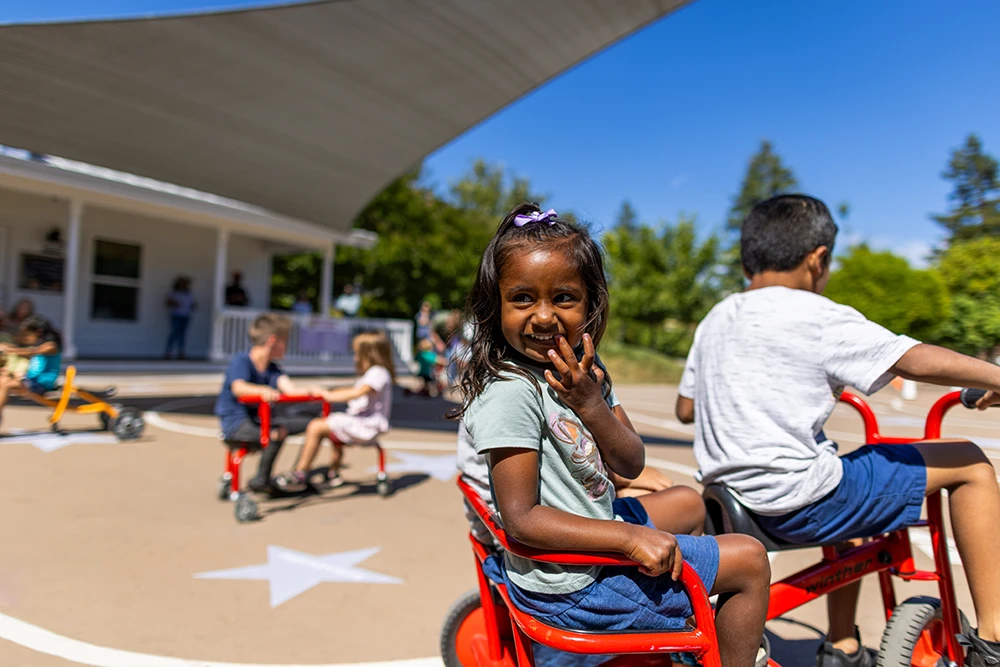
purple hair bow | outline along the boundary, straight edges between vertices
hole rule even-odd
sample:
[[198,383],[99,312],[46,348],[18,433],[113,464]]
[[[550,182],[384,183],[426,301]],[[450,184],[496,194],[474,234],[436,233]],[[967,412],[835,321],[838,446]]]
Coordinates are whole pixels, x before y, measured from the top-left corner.
[[517,227],[521,227],[527,224],[535,222],[540,223],[546,222],[550,225],[554,224],[558,215],[556,211],[551,208],[545,212],[537,211],[527,214],[520,214],[515,216],[513,224]]

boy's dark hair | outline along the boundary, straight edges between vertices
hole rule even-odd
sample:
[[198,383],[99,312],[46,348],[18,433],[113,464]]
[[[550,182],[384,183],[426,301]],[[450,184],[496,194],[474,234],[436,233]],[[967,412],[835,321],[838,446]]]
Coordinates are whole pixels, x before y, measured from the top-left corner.
[[742,224],[741,233],[741,258],[744,269],[751,276],[767,271],[791,271],[801,264],[807,255],[822,246],[828,247],[827,263],[831,257],[838,228],[827,206],[819,199],[799,194],[777,196],[756,205]]
[[[528,252],[537,247],[546,246],[565,250],[579,271],[587,290],[588,317],[584,329],[591,337],[596,348],[604,334],[608,321],[609,299],[601,248],[584,227],[557,217],[517,226],[514,219],[518,216],[541,212],[539,206],[533,203],[523,203],[510,211],[501,221],[495,234],[487,246],[466,303],[466,319],[474,324],[474,333],[469,345],[469,359],[462,370],[459,382],[463,395],[463,405],[450,413],[451,418],[460,418],[491,381],[500,378],[502,373],[511,373],[523,376],[541,389],[533,375],[507,359],[507,344],[501,329],[501,297],[499,283],[503,271],[512,254]],[[604,387],[610,392],[610,375]]]

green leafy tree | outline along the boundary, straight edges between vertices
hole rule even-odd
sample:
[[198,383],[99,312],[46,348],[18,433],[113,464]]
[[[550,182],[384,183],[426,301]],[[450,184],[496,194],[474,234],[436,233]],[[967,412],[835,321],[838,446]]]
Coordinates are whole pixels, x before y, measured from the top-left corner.
[[911,268],[905,259],[887,251],[875,252],[863,243],[852,247],[839,260],[839,267],[832,274],[825,295],[837,302],[854,307],[869,319],[897,333],[909,335],[921,340],[934,341],[940,336],[948,321],[950,309],[950,300],[944,280],[936,271]]
[[751,158],[739,192],[734,197],[726,224],[726,229],[729,245],[724,258],[726,270],[723,287],[727,292],[739,291],[742,287],[744,278],[740,257],[740,230],[742,223],[754,206],[774,196],[794,191],[798,186],[797,180],[790,168],[786,167],[781,158],[774,150],[770,141],[763,140],[757,152]]
[[634,231],[640,226],[639,219],[637,212],[629,201],[625,199],[622,203],[616,218],[615,226]]
[[952,314],[940,337],[941,343],[965,353],[980,356],[994,353],[1000,342],[1000,260],[1000,237],[981,237],[973,240],[954,242],[940,257],[938,269],[952,297]]
[[998,174],[998,161],[984,151],[980,137],[970,133],[962,147],[954,150],[942,177],[952,182],[954,187],[948,199],[955,205],[948,214],[932,216],[951,233],[950,241],[966,240],[984,236],[1000,236],[1000,178]]
[[689,351],[694,328],[719,298],[718,286],[713,271],[719,261],[718,238],[714,235],[699,243],[694,218],[681,216],[677,223],[663,226],[659,232],[645,225],[632,226],[619,225],[604,235],[603,242],[607,255],[612,308],[610,333],[613,338],[628,344],[651,348],[675,356],[683,356]]

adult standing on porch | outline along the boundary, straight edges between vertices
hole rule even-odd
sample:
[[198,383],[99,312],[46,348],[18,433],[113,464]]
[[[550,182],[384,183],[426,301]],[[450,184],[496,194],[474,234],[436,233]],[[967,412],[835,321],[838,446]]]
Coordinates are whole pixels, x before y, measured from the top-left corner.
[[167,297],[167,304],[170,314],[170,332],[167,340],[164,358],[169,360],[172,349],[176,348],[178,353],[178,359],[185,359],[186,332],[193,312],[197,306],[191,291],[191,279],[181,275],[174,282],[171,294]]
[[250,300],[245,290],[242,285],[242,273],[236,270],[232,275],[232,283],[226,287],[225,296],[225,301],[227,306],[242,307],[248,307],[250,304]]

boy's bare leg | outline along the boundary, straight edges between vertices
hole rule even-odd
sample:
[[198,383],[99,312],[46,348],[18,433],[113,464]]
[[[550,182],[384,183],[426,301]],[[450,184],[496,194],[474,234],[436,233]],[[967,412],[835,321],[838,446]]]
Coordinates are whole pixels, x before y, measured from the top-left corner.
[[980,638],[992,642],[1000,641],[1000,568],[996,568],[996,554],[1000,553],[1000,534],[996,531],[1000,521],[1000,495],[995,470],[981,449],[968,440],[922,442],[915,445],[922,456],[927,469],[927,494],[948,489],[951,520],[957,547],[961,557],[978,619]]
[[746,535],[728,534],[716,537],[720,551],[719,571],[711,594],[719,594],[717,608],[717,633],[722,667],[748,667],[754,665],[763,634],[769,598],[770,564],[764,547],[755,539]]
[[705,515],[705,506],[702,497],[693,488],[679,486],[637,497],[657,529],[674,534],[702,535],[704,531]]
[[[832,644],[834,648],[839,650],[849,655],[857,652],[861,647],[855,635],[856,619],[856,613],[861,586],[859,581],[827,594],[827,606],[829,622],[829,627],[826,641]],[[862,540],[853,540],[836,546],[837,552],[841,553],[861,544]]]
[[296,472],[308,473],[318,451],[323,438],[329,437],[330,433],[329,427],[325,419],[321,417],[316,418],[309,422],[305,432],[305,441],[299,456],[295,469]]
[[12,388],[19,384],[19,382],[5,371],[0,374],[0,420],[2,420],[2,411],[9,399],[9,396]]

